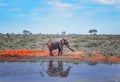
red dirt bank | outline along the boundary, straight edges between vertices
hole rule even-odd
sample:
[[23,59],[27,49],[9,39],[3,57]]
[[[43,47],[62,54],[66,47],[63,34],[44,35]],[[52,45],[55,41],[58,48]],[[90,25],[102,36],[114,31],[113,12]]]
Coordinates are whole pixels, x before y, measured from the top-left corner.
[[[120,58],[119,58],[115,56],[106,57],[101,55],[100,52],[96,51],[93,51],[92,55],[93,53],[93,56],[91,57],[89,57],[86,52],[82,52],[78,51],[74,52],[64,52],[65,55],[61,56],[57,56],[57,51],[54,51],[53,54],[54,54],[54,58],[70,59],[80,60],[84,60],[97,61],[107,61],[120,62]],[[0,51],[0,60],[5,59],[5,61],[8,57],[10,58],[14,57],[17,58],[25,58],[34,57],[32,58],[37,57],[45,57],[43,56],[48,57],[49,57],[49,51],[47,50],[6,50],[4,51]]]

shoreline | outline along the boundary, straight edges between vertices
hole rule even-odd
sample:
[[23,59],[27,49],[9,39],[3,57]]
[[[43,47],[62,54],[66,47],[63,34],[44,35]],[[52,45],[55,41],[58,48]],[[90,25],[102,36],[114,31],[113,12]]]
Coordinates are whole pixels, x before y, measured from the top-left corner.
[[88,56],[86,52],[79,51],[73,52],[64,52],[64,55],[62,56],[57,56],[57,51],[53,51],[54,56],[49,56],[49,51],[47,50],[6,50],[1,52],[0,53],[0,61],[24,61],[37,60],[35,59],[39,60],[43,60],[41,59],[47,60],[51,60],[49,59],[54,60],[63,60],[70,61],[68,60],[73,61],[71,60],[75,61],[73,60],[80,61],[101,61],[120,62],[120,58],[116,56],[111,56],[107,57],[103,56],[97,51],[95,53],[95,50],[92,56]]

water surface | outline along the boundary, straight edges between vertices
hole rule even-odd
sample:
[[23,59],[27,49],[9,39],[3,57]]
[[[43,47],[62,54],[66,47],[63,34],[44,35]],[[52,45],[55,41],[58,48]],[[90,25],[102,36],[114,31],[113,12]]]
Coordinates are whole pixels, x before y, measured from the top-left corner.
[[56,60],[58,61],[51,60],[47,61],[43,61],[39,60],[41,61],[31,62],[1,62],[0,65],[0,82],[120,82],[120,64],[107,63],[89,62],[84,62],[76,61],[72,62],[68,61],[60,61]]

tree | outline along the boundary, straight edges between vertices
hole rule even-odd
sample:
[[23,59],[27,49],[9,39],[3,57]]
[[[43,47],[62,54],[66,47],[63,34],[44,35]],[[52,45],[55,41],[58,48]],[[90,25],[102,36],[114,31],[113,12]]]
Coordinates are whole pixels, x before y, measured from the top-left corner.
[[30,35],[28,34],[33,34],[31,32],[27,30],[23,30],[23,34]]
[[97,32],[99,32],[95,29],[92,29],[88,31],[90,34],[96,35]]
[[62,31],[62,34],[65,35],[66,33],[66,31]]

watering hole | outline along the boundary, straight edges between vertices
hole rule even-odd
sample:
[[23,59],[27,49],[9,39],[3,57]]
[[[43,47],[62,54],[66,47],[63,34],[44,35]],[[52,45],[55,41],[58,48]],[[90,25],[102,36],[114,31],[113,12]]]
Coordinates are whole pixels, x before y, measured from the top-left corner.
[[72,61],[54,60],[38,60],[40,61],[23,62],[0,62],[0,82],[54,82],[52,81],[57,82],[120,82],[120,64],[116,63],[106,62],[99,62],[91,61],[93,62],[85,61]]

